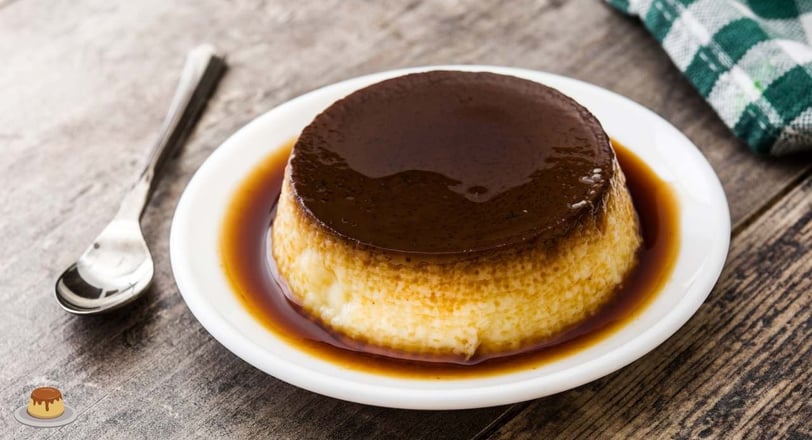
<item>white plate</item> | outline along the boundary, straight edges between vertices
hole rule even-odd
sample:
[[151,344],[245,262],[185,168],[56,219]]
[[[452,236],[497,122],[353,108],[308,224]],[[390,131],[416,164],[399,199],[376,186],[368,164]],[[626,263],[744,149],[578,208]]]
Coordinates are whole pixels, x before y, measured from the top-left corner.
[[78,415],[77,411],[68,405],[64,405],[64,413],[57,417],[50,419],[41,419],[30,415],[27,410],[27,404],[18,408],[14,413],[15,418],[21,423],[31,426],[41,428],[50,428],[63,426],[74,421]]
[[[715,173],[694,145],[673,126],[649,110],[617,94],[583,82],[551,74],[512,68],[470,65],[466,66],[437,66],[390,71],[352,79],[313,91],[283,104],[255,119],[228,139],[197,171],[179,201],[171,229],[170,250],[172,267],[180,292],[195,317],[220,343],[247,362],[277,378],[305,389],[344,400],[380,406],[416,409],[462,409],[514,403],[564,391],[605,376],[643,356],[677,331],[697,310],[711,290],[721,271],[729,246],[730,222],[726,199]],[[346,369],[304,353],[263,327],[239,303],[222,270],[218,243],[222,219],[235,189],[256,164],[297,134],[325,107],[357,89],[390,77],[414,72],[439,69],[450,70],[489,71],[533,80],[556,88],[580,102],[596,115],[608,133],[641,158],[664,180],[672,184],[680,204],[680,250],[670,281],[638,317],[610,336],[584,350],[530,371],[519,371],[491,377],[445,380],[404,379]]]

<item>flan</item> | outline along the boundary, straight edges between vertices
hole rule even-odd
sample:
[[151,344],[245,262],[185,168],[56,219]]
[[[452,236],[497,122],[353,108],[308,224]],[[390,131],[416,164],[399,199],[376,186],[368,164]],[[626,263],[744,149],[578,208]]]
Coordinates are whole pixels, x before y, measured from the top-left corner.
[[510,353],[554,337],[595,314],[615,294],[637,262],[641,239],[637,215],[609,140],[597,119],[581,105],[554,89],[529,80],[486,72],[433,71],[402,76],[365,87],[332,104],[304,129],[291,151],[271,231],[270,249],[279,276],[290,298],[312,319],[341,336],[403,354],[470,359],[482,354]]
[[27,411],[31,416],[42,419],[52,419],[61,416],[64,412],[64,405],[61,393],[57,388],[51,387],[39,387],[32,391],[27,408]]

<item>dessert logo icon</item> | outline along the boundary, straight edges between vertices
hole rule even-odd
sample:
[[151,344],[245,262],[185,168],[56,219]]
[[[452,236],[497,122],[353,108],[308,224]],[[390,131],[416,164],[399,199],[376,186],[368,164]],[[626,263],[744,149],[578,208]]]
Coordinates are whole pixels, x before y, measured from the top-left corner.
[[51,387],[39,387],[32,391],[27,405],[19,408],[14,413],[15,417],[19,422],[30,426],[39,427],[58,427],[69,423],[76,419],[77,413],[74,409],[64,403],[62,393],[57,388]]

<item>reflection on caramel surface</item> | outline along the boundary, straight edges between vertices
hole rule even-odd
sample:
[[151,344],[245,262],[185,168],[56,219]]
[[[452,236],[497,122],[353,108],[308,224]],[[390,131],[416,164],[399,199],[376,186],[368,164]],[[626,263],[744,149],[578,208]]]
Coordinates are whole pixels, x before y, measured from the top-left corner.
[[638,267],[623,283],[613,300],[592,317],[550,340],[524,348],[520,351],[451,362],[428,357],[421,360],[407,360],[390,357],[401,354],[361,344],[330,332],[304,316],[296,306],[287,300],[280,284],[273,275],[273,262],[268,251],[269,229],[273,216],[273,207],[279,193],[285,166],[293,141],[259,164],[236,191],[224,221],[221,238],[221,254],[224,270],[235,292],[250,314],[272,332],[299,349],[319,358],[350,369],[402,377],[439,379],[476,377],[532,369],[546,363],[572,354],[606,338],[638,314],[654,298],[670,275],[677,255],[679,240],[677,201],[670,187],[656,176],[650,168],[632,153],[616,142],[614,146],[639,216],[644,242]]

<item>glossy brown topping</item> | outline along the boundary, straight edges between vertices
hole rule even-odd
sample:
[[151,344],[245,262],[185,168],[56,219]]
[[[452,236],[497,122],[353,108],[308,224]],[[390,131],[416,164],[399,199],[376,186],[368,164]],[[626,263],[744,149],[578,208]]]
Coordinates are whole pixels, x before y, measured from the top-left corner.
[[33,390],[31,394],[31,398],[35,403],[40,404],[45,403],[46,407],[46,411],[49,410],[49,406],[58,400],[61,400],[62,396],[60,391],[56,388],[52,387],[40,387]]
[[436,71],[402,76],[366,87],[333,104],[306,127],[294,147],[291,163],[291,186],[305,212],[333,233],[360,244],[404,253],[437,254],[473,252],[503,247],[534,239],[554,240],[566,234],[583,216],[596,214],[613,173],[611,144],[599,123],[586,109],[556,90],[537,83],[509,76],[478,72]]

